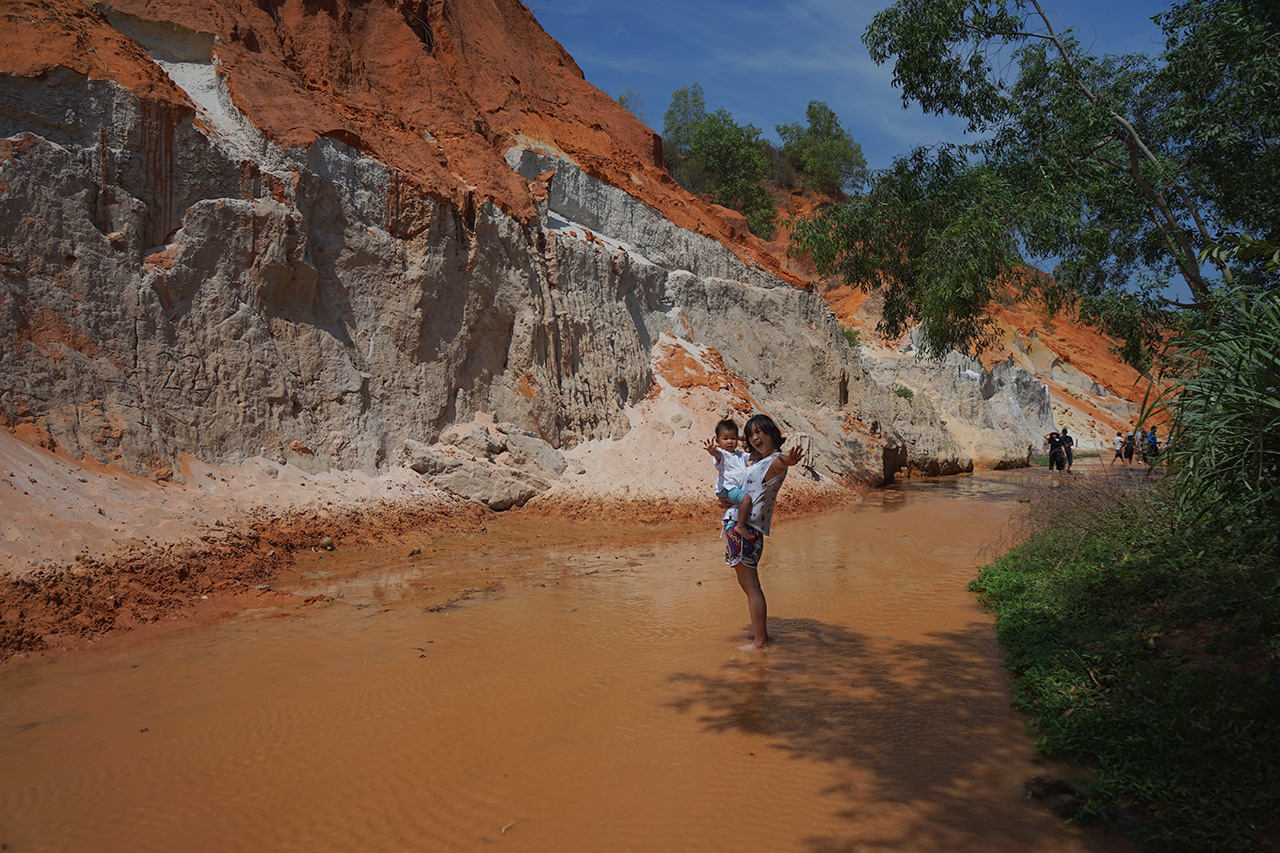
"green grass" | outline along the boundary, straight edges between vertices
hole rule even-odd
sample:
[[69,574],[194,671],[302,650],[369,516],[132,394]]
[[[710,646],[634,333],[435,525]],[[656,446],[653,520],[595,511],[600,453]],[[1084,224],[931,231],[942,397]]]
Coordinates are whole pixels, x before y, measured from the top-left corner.
[[1222,516],[1179,531],[1170,520],[1170,482],[1131,492],[1086,481],[1068,481],[1034,500],[1027,523],[1035,532],[1006,556],[982,570],[971,586],[995,613],[1018,708],[1026,713],[1043,755],[1087,768],[1092,781],[1080,819],[1107,820],[1154,848],[1197,851],[1250,849],[1280,809],[1280,549],[1275,529]]
[[1241,290],[1223,294],[1224,302],[1213,322],[1180,338],[1170,350],[1165,366],[1174,381],[1145,403],[1143,417],[1172,415],[1174,445],[1166,460],[1181,480],[1178,511],[1187,518],[1195,519],[1206,508],[1229,504],[1242,512],[1261,517],[1272,527],[1280,527],[1280,288],[1264,292]]
[[860,357],[862,353],[860,337],[858,329],[846,327],[842,327],[841,332],[855,356]]

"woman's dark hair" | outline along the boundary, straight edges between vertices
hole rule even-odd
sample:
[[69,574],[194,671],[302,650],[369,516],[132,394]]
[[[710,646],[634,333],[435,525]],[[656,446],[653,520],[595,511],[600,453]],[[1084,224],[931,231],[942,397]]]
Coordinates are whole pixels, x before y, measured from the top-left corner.
[[767,415],[759,414],[754,416],[746,423],[743,433],[749,444],[751,435],[758,430],[763,432],[771,438],[777,450],[781,449],[785,440],[775,422]]
[[715,429],[715,435],[719,436],[723,433],[727,433],[737,436],[739,433],[737,422],[731,419],[726,418],[719,421]]

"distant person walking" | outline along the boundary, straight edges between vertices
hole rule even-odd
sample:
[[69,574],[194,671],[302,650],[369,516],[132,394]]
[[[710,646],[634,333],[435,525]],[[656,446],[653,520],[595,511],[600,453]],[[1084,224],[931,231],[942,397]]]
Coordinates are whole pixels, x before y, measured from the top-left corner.
[[1126,433],[1123,446],[1124,454],[1124,459],[1126,467],[1131,465],[1135,451],[1135,437],[1132,431]]
[[1074,440],[1068,433],[1068,429],[1064,426],[1061,431],[1060,439],[1062,444],[1065,460],[1065,469],[1067,473],[1071,473],[1073,462],[1073,452]]
[[1123,461],[1124,438],[1122,433],[1118,431],[1113,441],[1114,451],[1114,456],[1111,462],[1111,466],[1117,461]]
[[1051,472],[1055,470],[1062,471],[1065,466],[1065,455],[1063,443],[1060,433],[1056,431],[1053,431],[1045,436],[1045,441],[1048,448],[1049,456],[1049,467]]
[[1159,442],[1156,428],[1152,427],[1147,436],[1147,448],[1146,455],[1148,464],[1154,465],[1158,459],[1159,453]]
[[1140,463],[1145,463],[1148,440],[1148,434],[1146,429],[1141,429],[1136,444],[1136,449]]

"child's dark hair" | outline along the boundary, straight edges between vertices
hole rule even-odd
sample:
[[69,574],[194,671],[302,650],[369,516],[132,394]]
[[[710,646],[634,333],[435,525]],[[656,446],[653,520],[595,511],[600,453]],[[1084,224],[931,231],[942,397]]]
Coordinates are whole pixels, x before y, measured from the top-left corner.
[[780,450],[785,440],[777,426],[771,418],[766,415],[759,414],[752,417],[746,424],[743,433],[749,443],[751,434],[758,430],[765,433],[772,439],[776,449]]
[[715,429],[715,434],[717,437],[724,433],[728,433],[736,436],[740,433],[737,423],[732,419],[726,418],[718,422]]

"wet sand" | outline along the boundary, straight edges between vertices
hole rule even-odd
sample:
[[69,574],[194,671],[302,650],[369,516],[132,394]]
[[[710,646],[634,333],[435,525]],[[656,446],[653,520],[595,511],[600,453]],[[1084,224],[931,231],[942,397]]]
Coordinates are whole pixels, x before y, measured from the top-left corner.
[[117,641],[92,650],[0,672],[0,841],[11,850],[743,850],[1080,851],[1132,849],[1118,839],[1065,826],[1022,796],[1024,780],[1041,773],[1022,719],[1012,711],[990,619],[964,588],[976,566],[988,561],[1031,471],[927,481],[871,494],[855,507],[810,518],[776,521],[761,567],[776,644],[767,654],[736,651],[749,631],[744,597],[723,562],[714,530],[692,535],[649,528],[597,531],[537,517],[505,519],[484,532],[427,539],[412,559],[403,546],[312,556],[285,584],[298,596],[209,624]]

